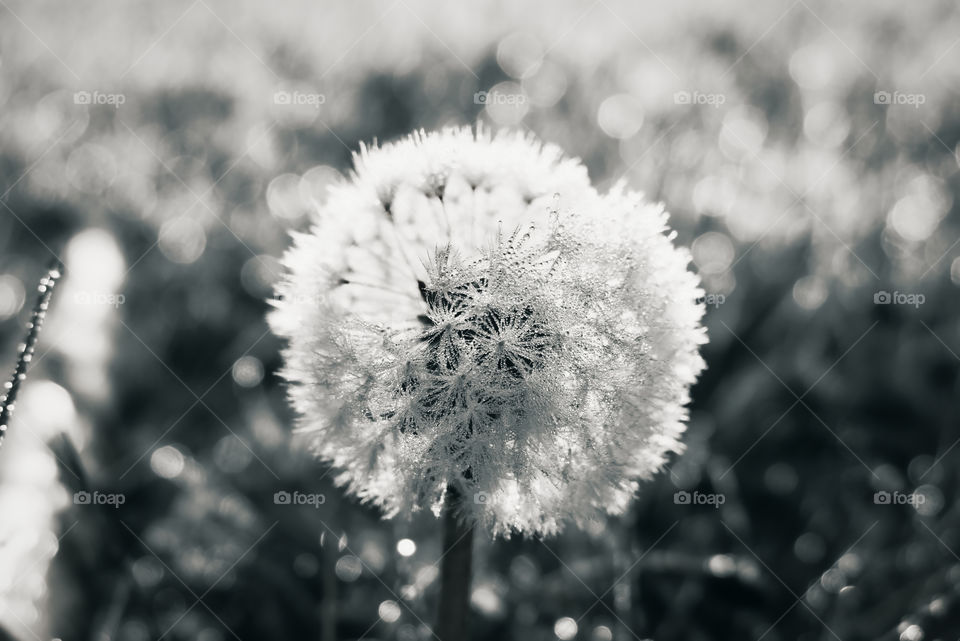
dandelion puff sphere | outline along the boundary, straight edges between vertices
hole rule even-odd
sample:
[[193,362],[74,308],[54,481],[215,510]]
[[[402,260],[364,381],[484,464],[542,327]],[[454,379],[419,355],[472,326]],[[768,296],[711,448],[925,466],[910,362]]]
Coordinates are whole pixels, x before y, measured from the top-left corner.
[[284,373],[302,430],[312,433],[316,454],[334,465],[339,483],[392,516],[429,508],[439,515],[450,487],[460,495],[460,517],[497,535],[557,533],[567,521],[579,524],[624,511],[641,481],[656,473],[668,453],[680,451],[690,386],[704,366],[698,350],[705,340],[698,278],[688,270],[689,252],[674,246],[663,208],[620,186],[603,195],[592,187],[584,165],[551,146],[519,133],[492,134],[468,128],[416,134],[393,144],[360,148],[351,178],[333,187],[309,233],[297,234],[283,261],[288,272],[279,286],[269,322],[287,342]]

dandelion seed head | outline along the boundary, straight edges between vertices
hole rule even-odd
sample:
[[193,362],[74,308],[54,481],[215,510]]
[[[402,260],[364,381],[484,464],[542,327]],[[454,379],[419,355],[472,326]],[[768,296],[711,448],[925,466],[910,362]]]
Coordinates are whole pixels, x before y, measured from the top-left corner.
[[450,486],[465,498],[458,507],[463,518],[501,536],[512,532],[553,534],[570,521],[579,525],[625,510],[640,481],[654,475],[670,452],[680,452],[690,386],[704,366],[698,348],[705,340],[698,278],[688,270],[691,255],[673,244],[664,210],[620,185],[603,195],[592,187],[583,164],[524,134],[465,129],[416,134],[393,144],[360,148],[351,177],[333,188],[309,232],[298,234],[283,261],[287,269],[270,320],[275,332],[287,340],[284,372],[301,429],[312,434],[316,453],[335,467],[339,484],[393,516],[428,508],[439,514]]

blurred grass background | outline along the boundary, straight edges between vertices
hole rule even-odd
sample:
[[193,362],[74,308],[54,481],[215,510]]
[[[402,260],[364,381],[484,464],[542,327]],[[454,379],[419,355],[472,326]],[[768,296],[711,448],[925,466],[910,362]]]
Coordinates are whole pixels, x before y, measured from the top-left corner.
[[[359,141],[389,140],[416,128],[475,123],[525,128],[585,159],[596,184],[622,180],[667,204],[681,243],[691,247],[708,294],[708,370],[695,388],[687,452],[642,491],[628,518],[552,540],[480,541],[474,588],[474,639],[718,639],[951,639],[960,631],[960,522],[957,509],[960,234],[957,199],[960,128],[960,16],[953,2],[682,2],[439,3],[416,0],[269,4],[221,0],[163,3],[0,0],[0,361],[11,369],[37,281],[53,255],[68,268],[0,459],[0,625],[14,638],[79,640],[426,639],[436,596],[437,523],[429,516],[391,523],[343,496],[290,433],[291,416],[277,376],[279,346],[263,319],[289,231],[306,228],[310,206],[345,172]],[[276,505],[272,495],[280,490],[324,493],[322,507]],[[74,491],[123,493],[121,507],[74,504]],[[724,494],[723,506],[677,504],[677,491]],[[905,493],[915,505],[876,503],[877,491]]]

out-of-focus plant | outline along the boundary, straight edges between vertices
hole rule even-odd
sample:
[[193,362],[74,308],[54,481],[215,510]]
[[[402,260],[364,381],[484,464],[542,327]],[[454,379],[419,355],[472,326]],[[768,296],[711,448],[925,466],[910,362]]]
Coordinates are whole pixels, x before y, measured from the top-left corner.
[[18,359],[11,380],[4,384],[4,392],[0,400],[0,445],[7,431],[15,406],[17,396],[20,386],[25,379],[29,365],[33,358],[42,325],[48,310],[55,286],[62,274],[62,266],[58,263],[52,266],[41,280],[38,286],[38,298],[27,325],[27,335],[20,347]]

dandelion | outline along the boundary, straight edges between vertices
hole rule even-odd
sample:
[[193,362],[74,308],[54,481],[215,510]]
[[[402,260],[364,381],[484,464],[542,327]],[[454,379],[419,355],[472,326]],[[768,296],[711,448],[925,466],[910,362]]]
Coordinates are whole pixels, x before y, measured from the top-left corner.
[[284,372],[301,429],[312,434],[316,454],[334,465],[340,485],[392,516],[428,508],[447,515],[448,543],[452,528],[478,527],[495,535],[555,533],[569,522],[579,525],[624,511],[641,481],[656,473],[669,453],[680,450],[690,386],[704,365],[698,351],[705,338],[697,277],[688,270],[689,254],[674,246],[664,210],[619,185],[604,195],[593,189],[584,166],[555,147],[518,133],[491,134],[466,128],[415,134],[394,144],[360,148],[352,178],[333,188],[309,233],[298,234],[283,261],[287,269],[270,320],[275,332],[287,340]]
[[316,453],[339,470],[337,480],[362,499],[380,506],[388,516],[413,513],[428,505],[438,515],[451,488],[468,498],[458,506],[463,519],[496,533],[554,534],[568,521],[581,525],[604,514],[622,513],[642,480],[655,473],[670,452],[680,451],[689,387],[704,366],[697,349],[705,340],[697,277],[687,270],[689,254],[673,245],[663,209],[620,187],[602,195],[591,187],[584,165],[525,135],[451,129],[360,150],[353,178],[333,188],[310,233],[298,234],[284,261],[288,270],[270,319],[274,330],[288,341],[285,372],[301,429],[313,433]]

